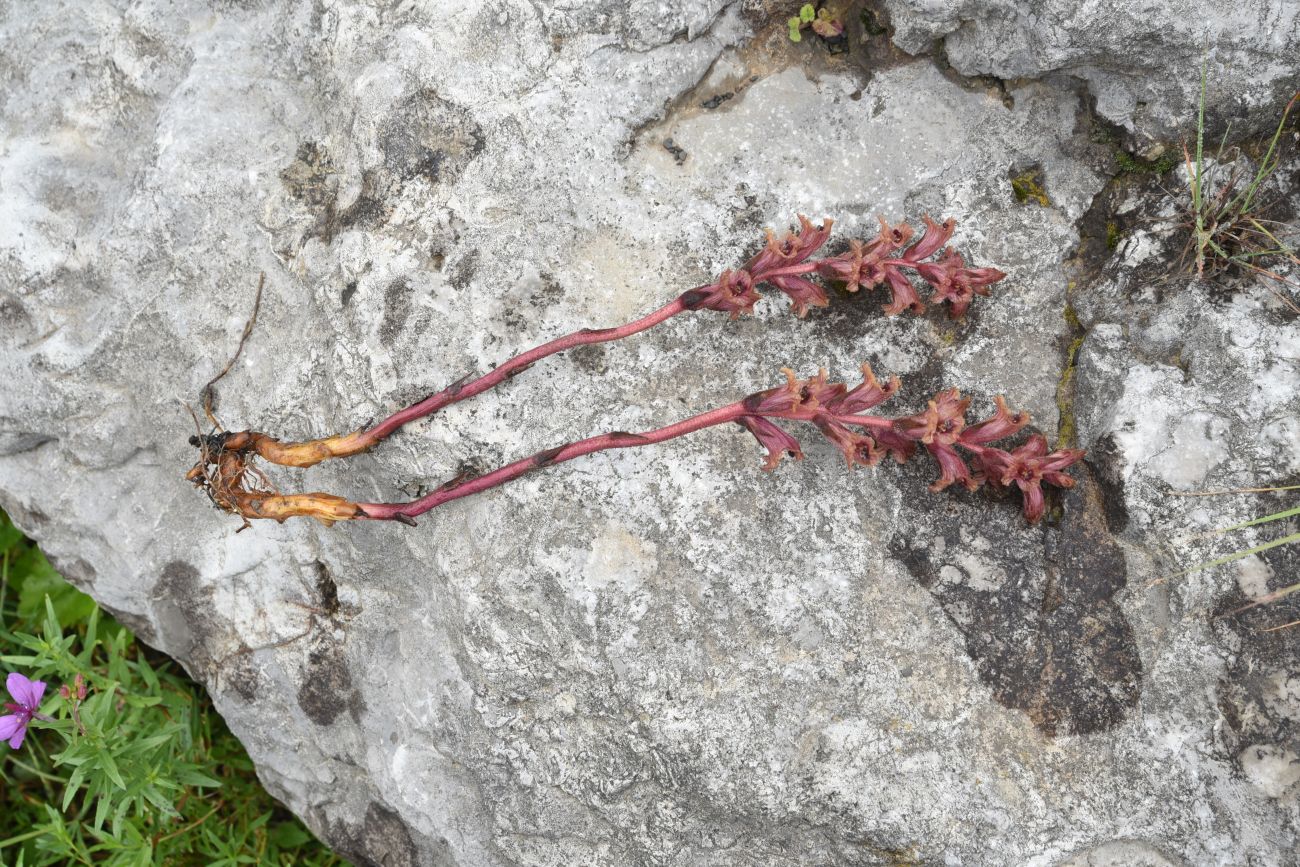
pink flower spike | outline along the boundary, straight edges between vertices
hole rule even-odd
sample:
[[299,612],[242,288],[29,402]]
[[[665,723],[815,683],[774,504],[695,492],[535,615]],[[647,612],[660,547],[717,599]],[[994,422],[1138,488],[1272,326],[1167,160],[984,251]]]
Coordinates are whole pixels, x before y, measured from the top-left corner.
[[1026,412],[1011,413],[1003,397],[998,395],[995,399],[996,410],[993,416],[969,426],[962,431],[959,442],[964,445],[982,445],[1009,436],[1018,432],[1030,422],[1030,415]]
[[767,472],[775,469],[784,455],[800,461],[803,457],[799,443],[789,434],[767,419],[755,416],[742,416],[736,422],[753,434],[758,441],[768,452],[763,468]]
[[8,691],[16,703],[5,703],[4,708],[11,711],[11,715],[0,717],[0,740],[7,740],[11,749],[21,748],[28,727],[33,717],[42,717],[39,713],[39,706],[46,688],[46,683],[41,681],[33,681],[15,672],[8,675],[6,684]]
[[923,217],[925,225],[925,230],[921,239],[905,251],[901,259],[913,265],[927,258],[946,245],[951,238],[956,226],[956,221],[950,217],[941,224],[935,222],[928,214]]

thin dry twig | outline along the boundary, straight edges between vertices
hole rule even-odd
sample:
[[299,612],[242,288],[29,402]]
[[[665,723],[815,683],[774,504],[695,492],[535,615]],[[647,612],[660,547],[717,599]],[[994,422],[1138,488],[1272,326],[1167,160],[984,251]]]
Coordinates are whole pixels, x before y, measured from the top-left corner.
[[255,325],[260,309],[265,280],[265,272],[259,274],[259,280],[252,312],[245,325],[236,350],[221,371],[204,385],[200,392],[200,397],[205,414],[217,430],[222,430],[221,426],[214,416],[212,398],[213,394],[212,387],[230,371],[242,352],[246,342],[250,336]]

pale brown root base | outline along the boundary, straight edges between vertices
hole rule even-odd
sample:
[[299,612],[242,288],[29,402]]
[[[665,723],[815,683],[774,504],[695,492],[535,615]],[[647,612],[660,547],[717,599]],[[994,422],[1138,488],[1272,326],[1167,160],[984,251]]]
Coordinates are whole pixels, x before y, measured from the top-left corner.
[[284,466],[307,468],[329,459],[347,457],[365,452],[376,443],[362,431],[302,442],[284,442],[265,434],[252,431],[228,433],[223,448],[227,452],[251,452],[272,463]]

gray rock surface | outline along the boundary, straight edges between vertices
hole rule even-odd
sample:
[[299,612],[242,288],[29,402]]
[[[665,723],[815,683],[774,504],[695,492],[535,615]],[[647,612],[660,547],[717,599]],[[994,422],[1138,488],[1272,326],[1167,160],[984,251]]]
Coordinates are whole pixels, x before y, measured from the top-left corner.
[[[441,10],[416,2],[163,3],[0,4],[0,324],[0,504],[86,589],[207,684],[271,790],[358,863],[488,865],[657,864],[1282,864],[1295,862],[1300,663],[1287,633],[1260,633],[1286,610],[1210,619],[1295,573],[1286,547],[1232,569],[1168,577],[1224,547],[1199,534],[1258,513],[1250,498],[1173,498],[1167,491],[1252,484],[1297,476],[1297,320],[1261,286],[1162,280],[1176,247],[1158,190],[1107,185],[1113,152],[1098,140],[1078,83],[1059,75],[1007,84],[960,80],[932,60],[863,51],[856,21],[846,55],[783,38],[785,10],[712,3],[468,4]],[[837,240],[869,231],[876,216],[956,215],[961,249],[1011,274],[968,320],[882,318],[877,300],[853,296],[797,321],[773,298],[750,320],[689,316],[629,341],[550,360],[502,388],[416,424],[365,457],[276,476],[282,487],[386,500],[598,430],[655,427],[774,383],[783,364],[848,376],[863,359],[905,380],[897,411],[918,409],[933,388],[958,385],[984,409],[1003,392],[1052,438],[1072,424],[1092,457],[1054,521],[1027,530],[1012,497],[928,494],[928,464],[846,473],[837,452],[806,434],[807,460],[763,475],[754,445],[729,430],[574,462],[427,516],[421,527],[261,525],[242,533],[181,479],[195,457],[184,407],[232,353],[263,270],[267,297],[241,361],[218,388],[221,421],[299,438],[353,429],[461,376],[573,328],[620,323],[744,260],[766,225],[785,226],[796,211],[838,217]],[[1118,250],[1099,252],[1097,227],[1111,210],[1127,229]],[[1017,201],[1009,178],[1035,175],[1049,202]],[[921,26],[893,9],[901,45]]]
[[1207,104],[1218,125],[1229,119],[1261,129],[1277,122],[1267,113],[1294,92],[1300,72],[1300,4],[1292,0],[1249,0],[1227,4],[1201,0],[1159,0],[1137,3],[1126,0],[1037,0],[1031,4],[1014,0],[883,0],[895,27],[894,42],[908,53],[924,53],[938,43],[953,66],[964,75],[993,76],[1004,79],[1039,78],[1052,72],[1085,80],[1099,114],[1133,133],[1133,142],[1140,147],[1194,137],[1202,62],[1207,67]]

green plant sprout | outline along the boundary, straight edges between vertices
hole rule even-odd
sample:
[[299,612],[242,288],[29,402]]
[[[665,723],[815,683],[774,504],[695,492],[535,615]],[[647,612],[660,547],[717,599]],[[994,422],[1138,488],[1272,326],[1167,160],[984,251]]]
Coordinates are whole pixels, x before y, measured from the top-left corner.
[[[1198,109],[1195,156],[1183,145],[1184,161],[1187,169],[1190,200],[1184,227],[1190,233],[1181,260],[1185,265],[1190,255],[1199,279],[1237,265],[1285,285],[1300,288],[1299,284],[1258,263],[1261,258],[1279,257],[1300,266],[1295,249],[1277,237],[1285,224],[1265,218],[1272,204],[1261,201],[1261,187],[1279,167],[1281,159],[1278,146],[1290,114],[1300,97],[1299,91],[1287,103],[1264,156],[1248,182],[1244,172],[1238,168],[1226,180],[1214,176],[1221,165],[1230,125],[1225,131],[1211,165],[1207,167],[1205,153],[1205,106],[1208,73],[1203,63]],[[1300,315],[1300,308],[1290,298],[1273,288],[1274,293],[1293,311]]]
[[816,34],[826,39],[833,39],[841,35],[844,30],[843,24],[829,8],[816,9],[814,4],[806,3],[800,9],[799,14],[788,19],[788,35],[791,42],[798,43],[802,41],[801,30],[806,27],[811,27]]
[[790,41],[797,43],[802,41],[801,30],[805,25],[812,23],[816,16],[813,4],[804,4],[801,8],[798,15],[788,19],[788,32]]

